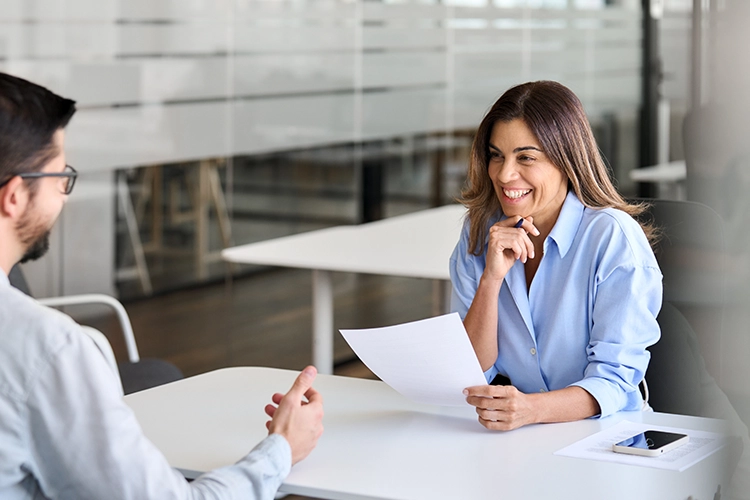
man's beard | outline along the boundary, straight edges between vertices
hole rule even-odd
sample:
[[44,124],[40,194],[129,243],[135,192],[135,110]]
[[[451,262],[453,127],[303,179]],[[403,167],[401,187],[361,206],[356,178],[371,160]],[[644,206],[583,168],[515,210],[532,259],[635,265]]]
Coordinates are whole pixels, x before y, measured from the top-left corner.
[[49,250],[49,239],[51,228],[41,222],[34,212],[33,207],[29,207],[24,215],[18,223],[16,227],[20,241],[26,248],[26,249],[19,263],[23,263],[38,259],[44,255]]
[[37,260],[47,253],[49,246],[49,241],[50,231],[47,231],[42,235],[30,246],[26,250],[20,261],[22,264],[30,261]]

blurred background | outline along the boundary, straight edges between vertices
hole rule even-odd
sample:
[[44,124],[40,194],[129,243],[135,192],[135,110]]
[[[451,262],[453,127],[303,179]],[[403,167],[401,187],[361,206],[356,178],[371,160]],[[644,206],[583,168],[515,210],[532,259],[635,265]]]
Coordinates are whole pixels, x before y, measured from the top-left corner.
[[[692,267],[706,270],[716,288],[711,337],[703,341],[707,369],[746,422],[750,421],[750,334],[750,261],[748,254],[750,159],[747,121],[750,81],[748,26],[750,2],[739,0],[0,0],[0,70],[34,81],[78,102],[79,111],[67,129],[68,162],[82,174],[53,235],[52,250],[46,258],[23,268],[36,297],[102,292],[120,297],[130,312],[142,354],[171,360],[188,375],[224,366],[250,363],[299,369],[310,360],[310,272],[225,264],[218,255],[222,248],[337,225],[362,223],[451,203],[462,187],[473,133],[487,108],[510,86],[530,80],[553,79],[570,87],[581,98],[612,175],[623,195],[699,201],[715,210],[723,220],[722,252],[688,255]],[[336,328],[378,326],[432,316],[432,284],[424,280],[341,274],[335,277]],[[92,318],[121,351],[104,312],[78,309],[72,314]],[[337,339],[336,365],[344,371],[353,354]]]

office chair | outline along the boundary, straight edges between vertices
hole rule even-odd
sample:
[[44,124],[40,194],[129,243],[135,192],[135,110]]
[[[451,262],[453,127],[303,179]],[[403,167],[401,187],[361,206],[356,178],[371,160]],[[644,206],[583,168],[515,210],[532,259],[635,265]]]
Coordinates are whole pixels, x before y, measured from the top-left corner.
[[668,302],[663,302],[661,310],[657,318],[661,331],[661,338],[656,344],[648,348],[651,358],[646,375],[650,407],[659,412],[698,416],[703,413],[705,400],[703,384],[708,376],[695,333],[689,323],[676,307]]
[[[140,358],[129,317],[122,304],[112,297],[102,294],[85,294],[78,295],[48,298],[38,300],[42,304],[51,307],[58,307],[89,304],[100,304],[108,306],[115,312],[123,334],[128,355],[128,361],[117,364],[114,354],[108,341],[102,333],[92,328],[84,326],[84,332],[93,340],[121,381],[124,394],[128,394],[184,378],[182,372],[174,365],[163,360],[148,358],[144,359]],[[9,274],[9,279],[11,284],[31,297],[28,285],[19,267],[14,265]]]
[[672,304],[686,319],[696,334],[707,369],[715,378],[719,379],[723,307],[725,300],[725,251],[724,224],[721,217],[710,207],[696,202],[649,199],[650,208],[643,218],[652,222],[660,229],[661,237],[654,251],[663,275],[664,301]]
[[650,209],[641,217],[657,226],[661,236],[654,250],[663,275],[663,305],[657,320],[661,328],[662,336],[659,342],[650,348],[652,358],[646,375],[651,405],[657,411],[695,415],[699,415],[703,407],[704,385],[712,383],[720,371],[720,355],[724,289],[723,271],[724,247],[723,221],[715,211],[706,205],[694,202],[653,199],[647,199]]

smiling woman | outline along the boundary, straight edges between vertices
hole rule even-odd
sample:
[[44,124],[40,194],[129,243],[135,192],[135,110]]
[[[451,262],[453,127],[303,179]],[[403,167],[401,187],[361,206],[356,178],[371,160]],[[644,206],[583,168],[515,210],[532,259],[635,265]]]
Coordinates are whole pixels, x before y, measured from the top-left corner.
[[557,82],[543,81],[514,86],[499,98],[480,124],[472,149],[467,186],[461,198],[469,210],[464,230],[451,258],[452,309],[459,312],[488,382],[503,379],[512,385],[473,387],[466,391],[468,402],[476,407],[480,422],[488,428],[507,430],[531,423],[566,421],[649,407],[638,390],[650,359],[646,348],[660,338],[656,317],[661,306],[661,273],[649,244],[656,231],[634,220],[646,207],[627,203],[612,184],[579,99],[568,89]]
[[[543,155],[566,177],[569,187],[586,206],[594,208],[613,207],[636,217],[647,208],[638,204],[628,204],[617,191],[610,178],[608,170],[599,150],[581,102],[571,90],[561,84],[551,81],[540,81],[519,85],[506,91],[495,103],[480,124],[472,147],[471,160],[468,171],[468,186],[462,194],[462,201],[470,211],[470,218],[473,222],[471,229],[471,251],[475,254],[481,252],[480,243],[486,236],[487,221],[500,209],[500,202],[487,171],[493,154],[498,152],[492,148],[493,140],[500,139],[495,134],[495,126],[518,120],[524,124],[530,136],[525,137],[537,145],[537,151]],[[641,224],[650,241],[656,234],[649,225]]]

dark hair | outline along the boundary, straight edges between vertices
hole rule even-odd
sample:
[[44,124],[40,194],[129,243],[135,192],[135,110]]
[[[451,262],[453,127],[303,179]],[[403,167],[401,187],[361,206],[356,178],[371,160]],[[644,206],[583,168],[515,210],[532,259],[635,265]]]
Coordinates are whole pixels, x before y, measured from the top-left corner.
[[57,130],[66,127],[75,111],[75,102],[61,97],[45,88],[25,80],[0,72],[0,186],[19,173],[37,172],[59,153],[53,142],[53,136]]
[[[481,255],[489,221],[501,208],[488,174],[489,152],[489,141],[496,121],[509,122],[515,119],[521,119],[539,141],[542,148],[552,163],[560,169],[568,180],[568,184],[583,204],[590,208],[600,208],[611,207],[624,211],[635,218],[646,210],[646,204],[630,204],[620,195],[610,179],[608,169],[600,153],[581,102],[572,91],[558,82],[550,81],[538,81],[518,85],[506,91],[494,104],[480,124],[473,143],[466,185],[459,200],[469,209],[470,230],[469,249],[474,255]],[[640,223],[652,245],[657,235],[653,228],[647,223]]]

